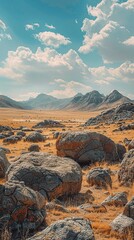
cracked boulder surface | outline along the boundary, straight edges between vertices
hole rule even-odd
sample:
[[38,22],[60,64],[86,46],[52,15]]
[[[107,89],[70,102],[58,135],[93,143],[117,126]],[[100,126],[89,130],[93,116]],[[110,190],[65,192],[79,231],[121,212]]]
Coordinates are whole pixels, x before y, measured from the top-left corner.
[[117,147],[115,143],[109,138],[99,133],[93,132],[89,132],[86,131],[82,132],[67,132],[60,134],[59,138],[58,138],[56,143],[57,153],[58,156],[66,157],[70,157],[80,164],[89,164],[102,161],[113,162],[119,161],[120,159]]
[[83,218],[66,218],[66,219],[58,221],[48,227],[43,231],[39,233],[28,240],[30,240],[70,240],[95,240],[94,234],[92,228],[90,221],[87,220]]
[[7,159],[5,152],[3,149],[0,149],[0,178],[4,178],[5,176],[6,171],[8,168],[10,164]]
[[22,231],[23,233],[25,232],[30,233],[30,231],[34,231],[38,228],[43,224],[44,226],[45,222],[45,218],[46,214],[45,208],[46,202],[44,197],[39,193],[25,186],[23,182],[12,181],[8,181],[5,185],[0,185],[0,236],[2,236],[2,231],[3,233],[4,228],[9,229],[10,229],[12,237],[12,240],[16,239],[19,240],[22,235]]
[[122,185],[129,186],[131,186],[134,182],[134,149],[132,149],[130,150],[126,153],[122,162],[121,163],[120,169],[118,173],[118,178]]
[[15,163],[10,166],[6,174],[7,180],[15,180],[24,181],[25,185],[39,192],[45,196],[49,201],[57,197],[65,195],[69,195],[76,194],[80,191],[81,187],[82,179],[82,172],[80,166],[76,162],[71,159],[58,157],[50,154],[41,152],[40,153],[34,152],[22,154]]

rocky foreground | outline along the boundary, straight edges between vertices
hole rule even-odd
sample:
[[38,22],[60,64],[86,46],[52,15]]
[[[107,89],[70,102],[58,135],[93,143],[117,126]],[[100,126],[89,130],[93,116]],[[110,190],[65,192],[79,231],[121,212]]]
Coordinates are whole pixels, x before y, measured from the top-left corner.
[[[134,239],[134,189],[133,185],[134,181],[134,141],[132,137],[128,139],[125,134],[122,142],[116,141],[105,132],[100,131],[101,126],[97,124],[97,128],[89,129],[77,123],[77,132],[71,121],[62,123],[57,121],[48,120],[40,122],[35,125],[19,126],[12,126],[0,125],[1,144],[0,149],[0,176],[2,183],[0,186],[0,240],[68,240],[121,239],[125,240]],[[13,157],[13,153],[17,153],[17,149],[23,146],[22,152]],[[129,137],[133,135],[133,129],[129,129],[126,133]],[[113,129],[112,136],[120,134]]]

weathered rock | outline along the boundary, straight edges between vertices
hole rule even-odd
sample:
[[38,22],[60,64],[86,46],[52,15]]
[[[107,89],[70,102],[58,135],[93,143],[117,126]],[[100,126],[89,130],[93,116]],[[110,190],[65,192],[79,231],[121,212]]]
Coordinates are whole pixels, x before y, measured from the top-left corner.
[[[120,235],[120,239],[124,240],[128,239],[134,239],[134,221],[133,219],[121,214],[115,218],[111,224],[112,229],[115,233],[117,236],[117,233],[119,237]],[[128,237],[129,235],[129,238]]]
[[134,196],[131,200],[131,201],[128,202],[125,207],[123,213],[125,215],[128,217],[132,218],[134,221]]
[[128,150],[134,149],[134,139],[132,140],[131,141],[128,145]]
[[12,236],[11,240],[20,239],[25,232],[30,233],[27,231],[34,231],[43,223],[45,223],[45,215],[46,217],[45,204],[46,204],[45,199],[42,195],[27,187],[22,182],[12,181],[13,182],[8,182],[4,185],[0,185],[0,234],[2,234],[2,232],[5,226],[5,219],[6,221],[6,227],[11,230]]
[[66,218],[66,219],[58,221],[51,225],[41,232],[29,239],[30,240],[70,240],[75,240],[73,239],[82,240],[95,240],[94,234],[92,228],[90,221],[87,220],[83,218]]
[[118,173],[118,178],[121,183],[122,184],[128,186],[133,184],[134,180],[134,149],[132,149],[126,153],[120,167],[120,169]]
[[79,192],[81,188],[82,174],[80,166],[74,161],[72,159],[66,158],[62,158],[52,155],[46,153],[42,153],[30,152],[32,153],[23,154],[19,157],[17,161],[10,166],[8,170],[6,175],[8,180],[17,180],[24,181],[27,186],[32,188],[47,196],[47,198],[51,200],[52,199],[59,196],[75,194]]
[[26,135],[27,134],[23,131],[19,131],[18,133],[17,131],[17,136],[25,137]]
[[49,211],[56,210],[57,211],[64,212],[68,213],[70,211],[66,209],[68,208],[65,208],[64,206],[57,204],[56,203],[52,201],[53,202],[48,202],[46,205],[46,210]]
[[118,155],[121,160],[123,159],[125,152],[126,154],[126,149],[123,145],[119,144],[116,145],[117,149]]
[[5,176],[5,174],[10,164],[7,159],[5,153],[1,148],[0,151],[0,178],[4,178]]
[[7,131],[11,131],[12,129],[12,128],[8,126],[4,126],[0,125],[0,132]]
[[102,161],[115,162],[119,160],[119,156],[117,150],[116,144],[109,138],[99,133],[93,132],[89,132],[83,131],[85,132],[67,132],[60,134],[59,138],[57,140],[56,145],[57,151],[57,155],[62,156],[70,157],[79,163],[82,164],[88,163],[88,164]]
[[18,138],[20,137],[16,136],[13,135],[13,136],[8,137],[3,140],[3,143],[11,144],[15,144],[16,143],[20,140],[22,140]]
[[97,212],[106,213],[107,211],[106,207],[104,205],[100,204],[100,205],[93,204],[89,204],[85,203],[87,204],[83,204],[78,207],[79,210],[86,212],[95,212],[96,213]]
[[34,128],[44,128],[57,127],[61,127],[65,126],[58,121],[52,120],[48,119],[50,120],[45,120],[36,124],[36,125],[32,127]]
[[53,138],[56,139],[57,139],[60,133],[61,132],[54,132],[53,134]]
[[26,137],[26,139],[25,140],[29,142],[44,142],[46,139],[47,138],[40,133],[38,132],[34,132],[30,134]]
[[35,144],[32,144],[28,149],[29,152],[39,152],[40,150],[40,149],[39,145]]
[[108,196],[102,203],[104,205],[113,205],[117,207],[118,206],[125,206],[127,202],[127,194],[124,192],[120,192],[122,193],[117,193],[113,195]]
[[112,188],[112,181],[110,175],[107,170],[100,168],[95,168],[91,170],[90,170],[86,177],[87,181],[91,187],[92,186],[95,185],[95,186],[100,187],[107,189],[108,186]]
[[10,149],[0,146],[0,150],[2,150],[6,153],[4,154],[10,154],[11,153]]

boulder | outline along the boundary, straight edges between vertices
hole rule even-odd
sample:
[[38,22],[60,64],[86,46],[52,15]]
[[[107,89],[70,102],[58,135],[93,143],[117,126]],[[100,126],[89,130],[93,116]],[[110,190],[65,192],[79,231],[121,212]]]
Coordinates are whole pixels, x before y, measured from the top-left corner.
[[70,157],[76,161],[80,164],[89,164],[102,161],[113,162],[119,161],[119,153],[118,155],[116,144],[109,138],[99,133],[93,132],[88,132],[84,131],[82,132],[69,132],[61,133],[56,143],[57,153],[58,156],[66,157]]
[[5,176],[5,174],[10,164],[8,161],[4,151],[1,149],[0,150],[0,178],[4,178]]
[[132,149],[126,153],[122,162],[121,163],[120,169],[118,173],[118,178],[121,183],[122,184],[128,186],[132,185],[134,181],[134,149]]
[[26,135],[27,134],[23,131],[19,131],[19,133],[18,131],[16,135],[18,136],[25,137]]
[[126,205],[124,209],[123,214],[127,216],[128,217],[132,218],[134,221],[134,196]]
[[32,144],[28,149],[29,152],[39,152],[40,150],[40,149],[39,145],[35,144]]
[[13,136],[15,135],[8,137],[6,137],[3,141],[3,143],[11,144],[15,144],[16,143],[20,140],[22,139],[17,136]]
[[7,126],[0,125],[0,133],[4,131],[11,131],[13,129],[11,127]]
[[8,170],[6,175],[8,180],[17,180],[24,181],[26,186],[30,187],[33,189],[38,191],[48,198],[50,200],[59,196],[75,194],[79,192],[81,188],[82,176],[82,172],[80,167],[76,162],[71,159],[67,158],[63,158],[48,154],[49,153],[42,153],[33,152],[29,153],[23,154],[18,158],[18,160],[11,165]]
[[73,239],[82,240],[95,240],[94,234],[92,228],[90,221],[83,218],[65,218],[67,219],[56,221],[56,222],[52,224],[44,230],[31,238],[29,240],[69,240],[75,240]]
[[134,139],[132,139],[130,143],[128,145],[128,150],[134,149]]
[[114,231],[117,236],[117,233],[120,238],[119,239],[125,240],[130,239],[134,239],[134,221],[133,219],[121,214],[115,218],[111,224],[112,231]]
[[30,134],[26,137],[26,139],[25,140],[29,142],[44,142],[46,139],[47,138],[40,133],[38,132],[34,132]]
[[23,182],[11,181],[12,182],[8,181],[5,185],[0,185],[0,233],[2,236],[2,231],[4,231],[4,227],[5,227],[11,231],[12,235],[12,240],[19,239],[21,239],[22,235],[22,234],[26,233],[27,234],[31,231],[35,231],[41,224],[45,223],[45,218],[46,214],[45,207],[46,204],[45,199],[42,195],[29,188],[25,186]]
[[45,120],[36,124],[36,125],[32,127],[34,128],[48,128],[57,127],[55,128],[59,127],[63,127],[65,126],[58,121],[52,120],[48,119],[50,120]]
[[112,182],[111,177],[107,170],[100,168],[95,168],[91,170],[90,170],[86,177],[87,181],[91,187],[92,186],[95,185],[95,186],[100,187],[107,189],[108,186],[112,188]]
[[120,206],[121,207],[126,205],[127,201],[127,194],[124,192],[120,192],[122,193],[117,193],[113,195],[108,196],[102,203],[103,205],[107,205]]

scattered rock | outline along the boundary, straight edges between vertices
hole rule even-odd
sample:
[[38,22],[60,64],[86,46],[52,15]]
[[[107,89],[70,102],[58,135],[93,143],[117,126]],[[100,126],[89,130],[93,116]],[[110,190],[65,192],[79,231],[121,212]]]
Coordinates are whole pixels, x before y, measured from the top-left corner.
[[0,150],[0,178],[4,178],[5,176],[5,174],[10,164],[8,161],[4,151],[1,149]]
[[134,149],[134,139],[132,140],[131,141],[128,145],[128,150]]
[[59,196],[66,195],[76,194],[80,191],[81,187],[82,178],[82,174],[80,166],[74,161],[72,159],[59,157],[45,153],[41,153],[31,152],[32,153],[23,154],[19,157],[17,161],[10,166],[8,170],[6,175],[8,180],[17,180],[24,181],[26,185],[27,186],[32,188],[33,189],[38,191],[48,198],[50,200]]
[[25,137],[26,135],[27,134],[23,131],[19,131],[19,133],[18,131],[16,135],[18,136]]
[[134,221],[134,196],[131,200],[131,201],[128,202],[125,207],[123,213],[125,215],[128,217],[132,218]]
[[117,236],[117,234],[121,237],[119,238],[124,240],[129,238],[126,238],[129,236],[130,238],[128,239],[134,239],[134,221],[133,219],[121,214],[115,218],[111,224],[112,229],[115,233]]
[[35,144],[32,144],[28,149],[29,152],[39,152],[40,150],[40,149],[39,145]]
[[26,137],[26,139],[25,140],[29,142],[44,142],[46,139],[47,138],[40,133],[38,132],[34,132],[30,134]]
[[14,144],[18,142],[18,141],[22,139],[17,136],[13,136],[15,135],[8,137],[3,140],[3,143],[10,144]]
[[[12,181],[13,182],[8,182],[7,181],[5,185],[0,185],[0,231],[1,233],[5,226],[9,228],[11,230],[12,236],[11,240],[20,239],[21,239],[22,235],[22,234],[27,233],[27,235],[30,231],[34,231],[33,232],[44,222],[46,214],[45,207],[45,199],[42,195],[27,187],[22,182]],[[6,220],[6,224],[5,224],[5,220]]]
[[125,137],[123,141],[126,147],[127,146],[128,146],[131,141],[132,140],[130,140],[126,138]]
[[122,207],[120,206],[125,206],[127,202],[127,194],[124,192],[120,192],[122,193],[117,193],[113,195],[108,196],[102,203],[104,205],[113,205],[117,207],[119,206]]
[[2,150],[6,153],[4,154],[10,154],[11,153],[10,149],[0,146],[0,150]]
[[118,155],[116,144],[109,138],[99,133],[93,132],[89,132],[83,131],[85,132],[69,132],[61,133],[56,143],[57,153],[57,155],[62,156],[70,157],[76,161],[81,164],[89,164],[102,161],[113,162],[115,162],[119,160],[119,153]]
[[55,128],[59,127],[61,127],[65,126],[58,121],[52,120],[48,119],[50,120],[45,120],[36,124],[36,125],[32,127],[34,128],[48,128],[57,127]]
[[122,160],[125,153],[126,153],[126,149],[122,144],[118,144],[116,145],[119,158],[120,159]]
[[83,218],[67,218],[63,220],[60,220],[52,224],[44,230],[31,238],[28,240],[46,240],[44,239],[51,240],[71,240],[75,239],[82,240],[95,240],[94,234],[92,228],[90,221]]
[[120,169],[118,173],[118,178],[121,183],[122,184],[128,186],[132,185],[134,181],[134,149],[132,149],[128,151],[125,155],[120,167]]
[[56,139],[57,139],[60,133],[61,132],[54,132],[53,134],[53,138]]
[[93,204],[89,204],[85,203],[87,204],[83,204],[79,206],[79,209],[86,212],[97,212],[106,213],[107,211],[106,207],[103,205],[102,204],[98,205],[95,204],[91,205]]
[[48,202],[46,205],[46,210],[49,211],[55,210],[58,211],[62,212],[69,213],[69,210],[68,210],[64,207],[62,205],[56,204],[56,203],[52,201],[53,202]]
[[90,186],[94,186],[94,185],[98,187],[101,187],[107,189],[108,186],[112,188],[112,181],[110,175],[107,170],[100,168],[95,168],[91,170],[90,170],[86,177],[87,181],[88,182]]
[[4,126],[0,125],[0,133],[4,131],[11,131],[12,129],[12,128],[8,126]]

